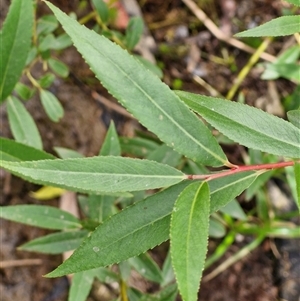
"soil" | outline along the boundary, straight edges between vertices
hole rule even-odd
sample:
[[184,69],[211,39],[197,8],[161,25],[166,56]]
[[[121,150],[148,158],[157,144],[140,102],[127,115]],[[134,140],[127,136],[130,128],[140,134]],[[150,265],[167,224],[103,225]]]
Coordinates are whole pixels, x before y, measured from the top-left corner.
[[[174,88],[179,79],[182,90],[209,95],[208,90],[193,79],[193,75],[199,75],[220,93],[225,95],[236,77],[238,72],[250,58],[248,54],[216,39],[181,1],[145,0],[139,2],[146,23],[157,45],[155,57],[159,65],[164,65],[164,81]],[[53,147],[60,146],[76,150],[86,156],[97,155],[104,139],[110,120],[114,120],[119,134],[125,136],[134,136],[136,130],[145,130],[136,121],[95,99],[91,93],[96,91],[111,102],[115,102],[100,85],[74,48],[72,47],[58,55],[70,67],[71,75],[67,80],[57,79],[50,89],[60,100],[65,110],[65,115],[59,123],[52,123],[45,114],[37,96],[26,103],[26,107],[35,119],[43,140],[45,150],[54,154]],[[281,257],[275,257],[273,240],[267,240],[250,254],[210,281],[201,283],[200,301],[250,301],[272,301],[279,300],[300,301],[300,257],[300,240],[291,241],[281,240],[276,242]],[[12,264],[0,267],[0,295],[2,301],[65,301],[68,297],[69,282],[67,278],[49,279],[41,277],[61,264],[62,256],[51,256],[19,251],[18,246],[34,238],[44,235],[50,231],[1,220],[0,241],[1,264]],[[255,26],[280,15],[284,3],[279,0],[249,0],[211,1],[196,1],[218,26],[233,33],[243,30],[249,26]],[[277,95],[287,95],[295,89],[295,84],[283,79],[277,80],[274,85],[260,79],[259,68],[254,68],[240,87],[246,102],[278,115],[284,116],[280,103],[274,103],[274,90]],[[40,204],[28,194],[39,187],[23,181],[1,170],[0,175],[1,181],[0,205],[31,204]],[[277,38],[267,49],[268,53],[275,55],[290,43],[290,37]],[[0,106],[1,136],[12,138],[8,125],[5,105]],[[78,1],[58,1],[51,1],[68,13],[77,8]],[[226,259],[252,240],[245,236],[241,242],[236,242],[225,254]],[[233,163],[241,161],[240,149],[224,148]],[[9,1],[1,0],[1,22],[6,14]],[[164,253],[159,247],[152,252],[158,262],[162,262]],[[95,291],[96,283],[93,291],[89,297],[88,301],[105,301]],[[153,290],[153,285],[139,280],[139,289],[149,291]],[[53,206],[58,206],[58,198],[47,203]],[[211,240],[210,249],[214,248],[218,242]],[[41,15],[47,11],[44,7],[39,7]],[[204,276],[217,266],[215,265],[205,272]],[[230,6],[226,11],[225,2]],[[167,47],[168,51],[164,52],[163,47]],[[221,58],[218,63],[215,58]],[[37,67],[36,74],[40,72]]]

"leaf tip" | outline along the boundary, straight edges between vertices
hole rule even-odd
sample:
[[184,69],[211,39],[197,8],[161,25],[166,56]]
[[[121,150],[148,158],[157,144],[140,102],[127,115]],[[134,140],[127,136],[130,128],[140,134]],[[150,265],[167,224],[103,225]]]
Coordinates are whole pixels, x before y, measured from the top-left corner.
[[61,265],[54,270],[42,276],[45,278],[54,278],[61,277],[67,274],[60,272],[60,269]]

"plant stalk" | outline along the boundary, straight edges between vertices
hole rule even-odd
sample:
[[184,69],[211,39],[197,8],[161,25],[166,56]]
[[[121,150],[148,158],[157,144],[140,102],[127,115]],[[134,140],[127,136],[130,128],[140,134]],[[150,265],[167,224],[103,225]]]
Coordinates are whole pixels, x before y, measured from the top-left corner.
[[192,175],[187,175],[186,174],[185,179],[192,180],[207,180],[207,181],[223,177],[242,172],[249,171],[268,170],[281,168],[285,167],[292,166],[297,162],[300,163],[300,161],[288,161],[286,162],[282,162],[263,164],[259,164],[243,166],[237,166],[228,170],[212,174]]

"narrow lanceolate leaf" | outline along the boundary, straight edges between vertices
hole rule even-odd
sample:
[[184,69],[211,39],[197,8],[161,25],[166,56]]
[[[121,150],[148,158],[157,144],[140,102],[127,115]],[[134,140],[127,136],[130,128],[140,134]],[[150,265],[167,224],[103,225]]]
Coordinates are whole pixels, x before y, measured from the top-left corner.
[[83,240],[88,234],[88,230],[81,230],[77,231],[67,231],[50,234],[30,241],[30,242],[24,244],[17,249],[23,250],[48,254],[59,254],[68,251],[76,249],[81,244]]
[[178,166],[181,160],[182,156],[182,155],[178,153],[171,148],[164,144],[162,144],[153,151],[147,156],[147,159],[166,164],[174,167]]
[[166,165],[152,161],[110,156],[104,157],[99,157],[69,159],[61,160],[62,159],[26,162],[18,162],[0,161],[0,166],[13,173],[29,181],[34,183],[58,187],[80,192],[97,193],[108,193],[128,191],[136,191],[148,189],[154,189],[169,186],[178,183],[184,179],[184,174],[178,170]]
[[53,155],[40,150],[21,143],[8,139],[0,137],[0,156],[1,160],[6,161],[33,161],[51,159],[56,159]]
[[239,143],[247,147],[267,152],[276,155],[294,158],[300,158],[300,154],[299,150],[300,144],[300,129],[296,127],[292,124],[282,119],[256,108],[246,105],[221,99],[179,91],[177,93],[186,104],[193,110],[198,113],[208,122],[222,133],[234,141]]
[[7,107],[8,117],[11,130],[15,139],[19,142],[33,147],[38,149],[42,149],[42,143],[41,138],[36,125],[33,119],[24,106],[17,98],[12,96],[8,98]]
[[134,156],[135,157],[140,157],[144,158],[152,152],[159,147],[159,144],[151,140],[144,138],[136,137],[132,138],[124,137],[120,137],[119,140],[121,145],[121,149],[123,154],[129,154]]
[[151,281],[159,283],[163,280],[161,272],[158,266],[154,260],[147,253],[145,254],[141,254],[141,255],[137,257],[131,258],[128,260],[129,264],[143,277]]
[[100,152],[99,155],[104,156],[109,156],[107,155],[116,156],[120,156],[121,154],[121,148],[117,132],[113,121],[112,120],[108,130]]
[[167,240],[169,236],[169,231],[170,215],[176,199],[182,190],[187,186],[187,182],[183,182],[147,198],[127,208],[108,219],[95,230],[74,253],[72,256],[55,270],[46,276],[51,277],[59,277],[71,273],[78,272],[119,262],[140,254]]
[[190,185],[181,193],[176,202],[173,210],[170,229],[171,250],[172,262],[180,293],[184,301],[194,301],[198,300],[197,295],[199,288],[205,261],[207,250],[209,225],[210,199],[209,188],[206,182],[200,184],[194,183]]
[[72,39],[77,48],[98,78],[111,94],[115,96],[121,104],[141,122],[146,127],[160,138],[164,142],[180,153],[194,160],[210,166],[220,166],[227,163],[226,157],[216,140],[207,128],[167,86],[161,82],[158,78],[124,50],[104,37],[99,35],[95,32],[84,27],[51,4],[47,2],[48,5],[52,10],[68,34]]
[[295,174],[296,186],[297,195],[297,199],[296,202],[300,213],[300,163],[295,162],[294,170]]
[[65,211],[58,209],[54,207],[38,205],[16,205],[14,206],[4,206],[0,207],[0,217],[6,219],[17,222],[42,228],[62,230],[67,229],[74,229],[82,227],[81,226],[80,222],[76,217]]
[[95,8],[97,12],[100,17],[102,22],[105,23],[108,21],[109,17],[109,10],[107,4],[102,0],[92,0],[93,5]]
[[273,37],[280,36],[291,35],[300,31],[300,15],[296,15],[294,16],[285,16],[274,19],[264,24],[254,28],[239,33],[234,36],[238,37],[255,37],[268,36]]
[[239,195],[252,184],[259,174],[255,172],[250,171],[248,172],[239,173],[224,177],[211,181],[209,181],[209,185],[211,193],[211,198],[210,213],[217,211],[221,208],[226,205],[236,197]]
[[60,147],[53,147],[53,148],[58,155],[61,159],[81,158],[85,157],[80,153],[74,150],[66,148]]
[[130,20],[128,25],[126,29],[125,42],[128,49],[131,50],[134,48],[139,41],[141,36],[143,32],[143,26],[144,28],[143,20],[139,17],[132,17]]
[[86,271],[78,273],[77,273],[73,276],[69,294],[68,301],[86,301],[92,286],[95,275],[95,271],[93,270],[88,270],[90,271]]
[[33,1],[29,0],[25,1],[21,0],[14,0],[12,3],[0,34],[0,52],[1,56],[0,73],[0,103],[4,101],[8,96],[10,94],[21,75],[26,62],[27,56],[30,50],[34,16],[33,15]]

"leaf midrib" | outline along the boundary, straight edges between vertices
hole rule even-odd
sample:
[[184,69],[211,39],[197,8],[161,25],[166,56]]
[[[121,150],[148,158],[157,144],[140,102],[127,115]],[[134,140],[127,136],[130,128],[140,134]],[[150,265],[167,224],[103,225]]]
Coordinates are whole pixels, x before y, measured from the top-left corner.
[[[171,215],[171,211],[168,213],[163,215],[158,218],[148,222],[137,228],[135,226],[134,231],[128,232],[127,233],[127,234],[121,237],[109,244],[105,244],[107,245],[104,247],[100,247],[99,245],[100,251],[103,251],[107,249],[108,249],[115,244],[116,244],[120,241],[138,232],[143,231],[143,229],[147,227],[152,226],[156,223],[165,218]],[[93,244],[91,240],[87,243],[92,244]],[[106,221],[106,225],[108,222],[109,221]],[[97,228],[94,230],[97,231]],[[98,226],[101,227],[102,225]]]
[[256,177],[259,175],[256,173],[252,173],[254,174],[251,174],[247,176],[234,181],[227,184],[219,188],[212,191],[211,192],[211,196],[215,193],[223,190],[227,188],[237,184],[245,180],[247,180],[252,177]]
[[[36,171],[53,173],[53,175],[65,174],[66,173],[72,175],[76,175],[76,174],[93,176],[97,175],[102,176],[120,176],[133,178],[137,178],[141,177],[146,178],[176,178],[180,179],[180,178],[184,179],[184,174],[178,175],[153,175],[135,174],[131,174],[111,173],[88,172],[82,171],[62,171],[47,169],[48,170],[42,169],[38,169],[34,168],[35,173]],[[21,166],[13,165],[11,169],[13,171],[15,166],[17,168],[16,172],[21,173],[22,175],[22,173],[18,167],[26,171],[31,171],[34,169],[33,168],[23,167]],[[11,166],[9,163],[5,165],[7,166]]]
[[[189,252],[190,247],[189,240],[190,242],[190,237],[191,233],[190,229],[191,229],[192,218],[194,210],[195,205],[196,203],[199,192],[203,185],[203,183],[201,183],[201,184],[197,190],[194,197],[190,212],[189,218],[187,235],[186,244],[186,274],[188,277],[189,273],[188,271],[189,267],[188,261],[190,257],[189,258],[190,250]],[[190,296],[189,290],[190,286],[188,284],[188,296]]]
[[[118,65],[112,60],[98,49],[91,44],[90,41],[77,36],[76,39],[81,40],[88,44],[97,52],[97,51],[104,57],[108,60],[135,86],[139,89],[154,106],[158,108],[161,113],[163,114],[188,137],[197,144],[208,153],[217,160],[224,164],[225,160],[220,157],[216,154],[211,151],[202,144],[191,135],[179,124],[165,111],[161,108],[149,94],[135,81],[134,82],[125,71],[125,70]],[[184,107],[186,105],[174,94],[175,95],[173,96],[177,98],[177,100],[181,102]],[[146,68],[144,72],[149,72]],[[122,104],[122,100],[118,100],[121,102]],[[138,61],[135,62],[139,63]],[[90,68],[94,69],[93,67]],[[128,111],[130,111],[129,108]]]

